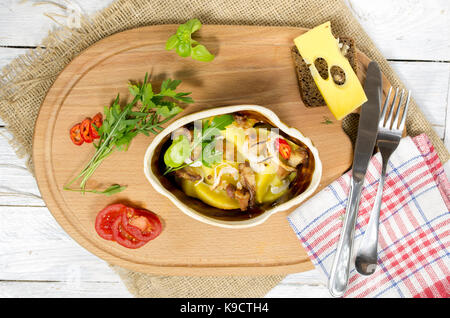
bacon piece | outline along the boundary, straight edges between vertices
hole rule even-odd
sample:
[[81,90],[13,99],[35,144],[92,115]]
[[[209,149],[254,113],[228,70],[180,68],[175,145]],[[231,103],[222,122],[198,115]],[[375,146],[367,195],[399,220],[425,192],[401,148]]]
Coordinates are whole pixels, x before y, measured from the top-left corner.
[[202,177],[198,174],[193,171],[190,167],[185,167],[174,172],[175,176],[182,179],[186,179],[192,181],[197,181],[202,179]]
[[235,197],[236,187],[232,184],[228,184],[225,190],[226,190],[227,195],[231,198],[234,199]]
[[293,167],[297,167],[300,164],[302,164],[306,162],[308,158],[308,154],[305,148],[299,148],[291,152],[291,154],[287,162],[289,166]]
[[236,190],[234,194],[235,199],[237,199],[238,200],[241,211],[244,211],[248,209],[250,198],[250,192],[245,189],[240,189],[242,190]]
[[244,189],[246,189],[249,193],[250,197],[249,204],[250,207],[253,207],[255,203],[256,187],[256,179],[255,175],[248,162],[244,163],[239,164],[239,181],[242,185]]

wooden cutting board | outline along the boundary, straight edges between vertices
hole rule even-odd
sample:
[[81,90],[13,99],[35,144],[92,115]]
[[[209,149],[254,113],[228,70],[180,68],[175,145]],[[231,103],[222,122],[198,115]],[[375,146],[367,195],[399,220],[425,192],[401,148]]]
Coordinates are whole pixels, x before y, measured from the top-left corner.
[[[196,111],[213,107],[243,104],[257,104],[270,108],[289,126],[295,127],[312,140],[318,149],[323,166],[323,175],[319,191],[351,167],[352,149],[350,141],[327,107],[306,108],[301,100],[290,50],[294,38],[307,29],[288,27],[224,26],[204,25],[195,38],[217,56],[213,62],[205,63],[177,56],[175,51],[165,51],[165,40],[178,29],[175,24],[145,27],[119,33],[99,41],[76,57],[60,74],[44,100],[35,127],[33,155],[38,186],[49,209],[61,226],[82,246],[108,262],[136,271],[162,275],[231,275],[284,274],[312,269],[313,265],[285,218],[292,211],[280,212],[263,224],[249,229],[224,229],[198,222],[182,213],[166,198],[155,191],[145,178],[143,171],[144,154],[153,137],[139,136],[133,140],[128,152],[116,152],[102,163],[88,183],[88,188],[105,186],[116,183],[128,186],[127,190],[112,197],[63,191],[63,184],[78,174],[94,153],[94,147],[86,144],[80,147],[73,145],[69,137],[69,129],[76,123],[103,110],[103,106],[110,105],[119,92],[122,99],[130,98],[127,87],[128,81],[142,81],[146,72],[151,73],[151,83],[157,88],[166,77],[183,80],[178,90],[192,93],[195,104],[190,105],[178,117]],[[129,202],[155,212],[163,219],[164,230],[157,239],[136,250],[127,249],[114,242],[103,240],[95,232],[94,221],[98,212],[107,205],[116,202]],[[360,75],[362,81],[369,59],[358,51]],[[328,118],[332,123],[324,124]]]

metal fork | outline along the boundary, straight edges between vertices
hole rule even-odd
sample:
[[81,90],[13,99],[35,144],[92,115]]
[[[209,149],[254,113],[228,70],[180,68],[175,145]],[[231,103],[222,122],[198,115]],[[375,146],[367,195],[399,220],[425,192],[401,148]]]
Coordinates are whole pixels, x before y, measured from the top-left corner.
[[[356,270],[361,274],[366,275],[370,275],[374,273],[377,266],[377,253],[380,209],[387,165],[391,155],[396,149],[400,141],[405,124],[406,116],[410,99],[411,92],[408,93],[400,122],[398,124],[399,116],[401,112],[404,95],[404,90],[402,90],[397,107],[397,98],[399,89],[397,88],[394,95],[387,118],[385,119],[392,90],[391,87],[386,98],[380,118],[378,128],[377,145],[381,154],[382,160],[382,168],[374,205],[370,214],[370,218],[369,223],[363,237],[356,256],[355,263]],[[392,120],[394,109],[397,108],[393,121]]]

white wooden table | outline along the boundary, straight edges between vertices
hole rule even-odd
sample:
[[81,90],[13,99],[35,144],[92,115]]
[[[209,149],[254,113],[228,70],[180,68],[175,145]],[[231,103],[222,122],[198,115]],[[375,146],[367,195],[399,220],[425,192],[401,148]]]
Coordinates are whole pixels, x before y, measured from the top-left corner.
[[[93,255],[77,244],[60,228],[40,198],[36,182],[25,168],[24,161],[17,158],[7,140],[8,134],[0,118],[0,191],[14,194],[0,197],[0,297],[131,297],[119,278],[104,261]],[[347,4],[356,17],[406,85],[413,92],[413,96],[438,134],[450,149],[450,112],[449,99],[450,77],[450,13],[450,0],[419,1],[415,0],[379,1],[348,0]],[[0,0],[0,69],[16,57],[30,49],[35,49],[51,29],[58,27],[57,23],[43,14],[50,13],[66,14],[62,9],[50,4],[39,4],[39,0]],[[270,292],[266,297],[329,297],[325,282],[316,270],[290,275]],[[112,0],[70,0],[89,15],[108,5]],[[69,0],[55,0],[54,3],[68,4]],[[57,20],[64,22],[59,16],[52,16]]]

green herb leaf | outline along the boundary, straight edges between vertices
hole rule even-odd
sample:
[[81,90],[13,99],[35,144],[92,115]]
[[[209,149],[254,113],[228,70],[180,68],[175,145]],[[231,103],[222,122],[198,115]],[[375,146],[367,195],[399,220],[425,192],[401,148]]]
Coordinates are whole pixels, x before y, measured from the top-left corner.
[[202,153],[202,162],[205,166],[210,167],[211,167],[211,165],[222,161],[223,156],[223,152],[217,150],[216,147],[216,142],[214,141],[210,141],[212,142],[207,143],[203,146]]
[[190,20],[185,23],[187,29],[189,29],[191,33],[193,33],[201,28],[202,24],[201,23],[198,19],[195,18]]
[[212,61],[214,59],[214,55],[211,54],[204,45],[197,45],[191,48],[191,57],[196,60],[206,62]]
[[183,109],[177,106],[173,107],[170,110],[168,106],[163,106],[159,108],[158,108],[156,112],[156,114],[165,117],[173,116],[181,112]]
[[215,127],[209,127],[205,129],[203,129],[202,136],[202,142],[209,141],[210,141],[217,136],[221,135],[220,134],[220,129],[219,129]]
[[186,40],[182,37],[187,34],[189,35],[193,32],[188,28],[186,24],[181,24],[177,29],[176,35],[178,36],[179,40]]
[[121,186],[117,184],[113,185],[101,192],[95,192],[97,193],[106,194],[104,195],[110,196],[117,193],[124,191],[127,187],[128,186]]
[[176,51],[179,56],[183,57],[187,57],[191,55],[191,47],[190,43],[184,42],[180,42],[176,47]]
[[[174,91],[179,85],[180,83],[181,85],[181,80],[174,80],[168,79],[168,81],[167,88]],[[180,93],[183,94],[185,93]]]
[[331,124],[333,123],[328,117],[324,116],[323,115],[324,121],[320,123],[324,124],[328,124],[326,125]]
[[128,88],[129,88],[130,93],[134,96],[137,96],[139,93],[140,92],[139,87],[135,86],[137,85],[132,85],[130,84]]
[[230,114],[223,114],[225,115],[215,116],[211,122],[210,127],[212,127],[216,128],[220,130],[223,130],[234,121],[234,117]]
[[187,95],[191,94],[189,93],[176,93],[175,91],[181,82],[180,80],[171,80],[170,78],[165,80],[164,80],[162,84],[161,85],[161,89],[159,95],[160,96],[165,96],[174,97],[180,94]]
[[142,102],[146,105],[150,102],[154,95],[152,88],[152,86],[150,83],[143,85],[142,94]]
[[177,45],[179,41],[177,35],[175,34],[170,37],[169,38],[166,43],[166,50],[172,50]]

